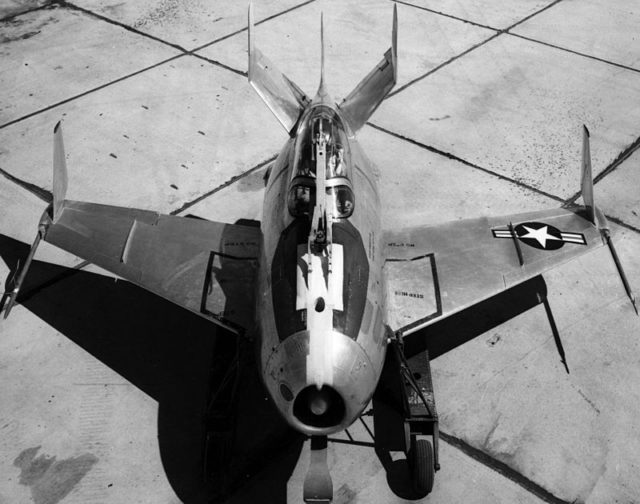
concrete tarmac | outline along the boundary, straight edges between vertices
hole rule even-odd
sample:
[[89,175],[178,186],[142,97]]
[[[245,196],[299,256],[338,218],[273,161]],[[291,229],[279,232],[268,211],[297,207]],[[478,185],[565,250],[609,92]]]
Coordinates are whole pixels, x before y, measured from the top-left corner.
[[[52,127],[63,118],[69,177],[68,198],[231,222],[261,218],[264,172],[287,136],[246,80],[246,4],[228,1],[9,0],[0,3],[0,278],[7,278],[26,255],[51,192]],[[399,3],[399,84],[357,136],[380,171],[385,228],[556,207],[580,199],[581,124],[590,127],[596,203],[608,216],[619,255],[634,290],[640,291],[640,108],[640,8],[634,1],[574,0],[405,0]],[[41,246],[25,286],[23,302],[0,327],[0,504],[19,502],[54,503],[302,502],[302,484],[309,458],[309,444],[284,426],[261,389],[250,352],[241,349],[240,397],[233,409],[231,460],[213,457],[208,480],[203,477],[204,416],[209,388],[220,377],[210,369],[225,366],[236,350],[228,336],[197,318],[46,243]],[[421,502],[520,503],[640,503],[640,318],[633,312],[607,248],[545,274],[551,308],[563,341],[571,374],[560,363],[544,308],[537,307],[434,360],[432,367],[442,435],[441,462],[433,493]],[[374,67],[390,44],[392,8],[391,1],[267,0],[255,2],[257,46],[308,94],[314,95],[319,79],[319,16],[324,12],[327,82],[336,101],[341,99]],[[334,443],[328,448],[336,502],[406,503],[403,480],[387,474],[371,449]],[[357,439],[368,440],[363,424],[355,423],[350,433]]]

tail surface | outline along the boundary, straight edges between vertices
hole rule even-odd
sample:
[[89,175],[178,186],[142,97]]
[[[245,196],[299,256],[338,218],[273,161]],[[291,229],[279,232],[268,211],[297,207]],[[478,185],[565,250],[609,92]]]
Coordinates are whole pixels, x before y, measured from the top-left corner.
[[300,116],[310,101],[303,91],[293,82],[277,69],[274,64],[255,47],[253,35],[254,28],[252,3],[250,4],[248,14],[248,44],[249,48],[248,77],[250,83],[272,112],[287,131],[291,133]]
[[590,150],[590,135],[586,126],[583,126],[583,141],[582,162],[581,189],[586,216],[601,232],[603,239],[608,246],[624,287],[626,293],[636,313],[639,314],[634,293],[623,268],[612,239],[608,223],[604,213],[597,209],[594,200],[593,181]]
[[593,182],[590,149],[590,136],[589,131],[586,126],[583,125],[583,137],[582,158],[581,191],[588,218],[592,223],[596,223],[594,199],[593,194]]
[[67,190],[68,181],[65,154],[63,141],[61,121],[56,124],[54,131],[53,173],[53,223],[57,221],[63,206]]
[[[255,45],[254,34],[253,7],[250,3],[248,14],[248,43],[249,49],[248,78],[251,84],[289,134],[293,134],[293,130],[303,112],[311,101],[299,87],[281,72],[275,66]],[[394,86],[397,80],[397,8],[394,4],[392,35],[392,44],[378,64],[339,105],[353,133],[362,127]],[[321,70],[318,96],[326,99],[329,95],[326,89],[325,72],[325,52],[323,19],[321,15]]]
[[328,93],[326,89],[325,81],[324,77],[325,73],[325,49],[324,38],[323,17],[323,13],[321,13],[321,28],[320,32],[321,38],[321,68],[320,83],[318,91],[318,96],[328,96]]
[[339,106],[345,115],[354,133],[362,127],[394,86],[397,80],[397,7],[394,3],[392,34],[392,45],[378,64],[356,87],[343,101]]
[[[53,201],[52,205],[53,209],[52,220],[55,223],[59,217],[64,204],[67,188],[67,174],[64,147],[63,143],[61,121],[56,124],[54,131],[53,166]],[[18,266],[19,271],[14,278],[12,290],[6,293],[7,297],[6,305],[4,309],[4,320],[8,317],[12,309],[15,304],[23,282],[26,276],[41,240],[45,237],[47,226],[44,222],[49,222],[49,208],[44,213],[39,224],[36,236],[23,266]]]

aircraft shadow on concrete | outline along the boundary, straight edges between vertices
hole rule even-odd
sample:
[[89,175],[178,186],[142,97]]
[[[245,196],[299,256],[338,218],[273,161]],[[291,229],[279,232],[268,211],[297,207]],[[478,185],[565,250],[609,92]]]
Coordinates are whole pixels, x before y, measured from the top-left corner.
[[[268,399],[258,374],[254,353],[249,344],[200,317],[126,281],[34,260],[19,295],[19,303],[159,402],[158,439],[163,465],[169,481],[183,502],[235,502],[260,501],[268,494],[270,502],[286,502],[287,483],[298,460],[304,437],[289,428]],[[428,350],[431,360],[543,302],[561,358],[564,354],[546,297],[547,291],[543,276],[538,276],[404,338],[405,352],[409,358]],[[406,459],[391,460],[389,454],[378,451],[391,491],[403,498],[415,498]],[[30,251],[28,245],[0,234],[0,254],[11,271],[6,284]]]
[[[540,304],[544,305],[552,334],[562,361],[566,362],[564,352],[547,297],[547,286],[542,276],[537,276],[470,307],[407,336],[403,340],[405,354],[409,360],[409,364],[413,369],[412,360],[422,358],[423,352],[428,351],[429,357],[432,360],[475,338],[526,311]],[[412,500],[417,498],[410,475],[411,471],[406,458],[392,458],[391,453],[376,448],[376,453],[385,470],[387,482],[392,492],[400,498]],[[382,409],[378,413],[383,416],[388,414],[395,415],[393,411]],[[392,418],[379,422],[391,424]],[[397,404],[395,410],[400,411],[402,406]],[[420,375],[414,376],[419,379]]]
[[547,286],[543,277],[538,275],[487,299],[415,332],[404,339],[405,353],[408,358],[428,350],[431,361],[436,358],[540,304],[544,304],[550,327],[563,362],[564,356],[556,325],[547,298]]
[[[304,438],[288,427],[268,398],[256,370],[254,354],[249,344],[238,341],[236,337],[202,318],[128,282],[40,261],[33,261],[18,299],[19,303],[153,398],[158,401],[158,441],[162,461],[168,480],[182,502],[233,502],[258,501],[269,495],[270,502],[286,502],[287,483],[298,460]],[[11,270],[6,284],[29,253],[29,245],[0,234],[0,255]],[[219,400],[210,408],[211,396],[230,375],[238,378],[234,401]],[[239,363],[237,372],[226,373],[236,357]],[[216,430],[207,436],[207,424]],[[205,450],[207,438],[214,441]],[[206,472],[204,466],[205,455],[208,462]]]

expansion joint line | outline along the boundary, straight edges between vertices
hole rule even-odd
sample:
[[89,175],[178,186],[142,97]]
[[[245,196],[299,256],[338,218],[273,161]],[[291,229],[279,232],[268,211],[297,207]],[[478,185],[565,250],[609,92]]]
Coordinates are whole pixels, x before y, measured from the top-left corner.
[[555,0],[544,7],[539,10],[532,13],[519,20],[507,28],[502,31],[504,32],[508,32],[517,26],[527,21],[545,11],[553,7],[563,0]]
[[434,153],[463,164],[474,169],[481,171],[518,186],[559,202],[564,203],[563,199],[557,196],[525,183],[480,166],[457,156],[456,155],[425,144],[382,127],[370,122],[367,122],[368,125],[380,131]]
[[506,464],[502,462],[462,440],[454,436],[440,430],[440,438],[448,444],[458,449],[468,456],[512,481],[532,494],[550,504],[572,504],[571,502],[563,500],[554,495],[537,483],[531,480]]
[[0,19],[0,23],[9,22],[18,17],[22,15],[37,11],[42,10],[49,8],[50,4],[42,5],[11,14],[8,15]]
[[501,35],[498,31],[486,39],[472,46],[461,53],[454,56],[420,76],[410,81],[387,95],[384,100],[386,100],[396,95],[416,83],[422,80],[450,64],[469,53],[482,46]]
[[[594,185],[601,181],[605,177],[611,173],[617,168],[637,150],[640,146],[640,136],[624,149],[618,155],[607,167],[594,177],[593,182]],[[572,205],[581,195],[581,191],[579,191],[565,201],[565,205]]]
[[555,0],[546,6],[517,21],[517,22],[504,29],[498,29],[477,23],[455,16],[447,14],[424,7],[416,6],[404,1],[390,0],[408,6],[413,7],[474,25],[483,28],[495,31],[493,35],[482,41],[474,45],[444,62],[422,75],[405,84],[386,96],[385,100],[392,97],[414,84],[422,80],[430,75],[447,66],[458,59],[493,40],[497,37],[505,33],[510,34],[509,31],[520,24],[561,2],[563,0]]
[[81,12],[87,15],[108,23],[120,27],[137,35],[142,36],[169,46],[186,54],[190,51],[177,44],[172,43],[150,34],[141,31],[135,28],[97,13],[88,9],[79,6],[65,0],[55,0],[54,4],[58,5],[61,7]]
[[0,129],[3,129],[12,125],[23,121],[40,114],[48,111],[95,92],[130,78],[167,63],[175,60],[184,56],[183,54],[179,54],[149,66],[96,87],[62,100],[58,102],[22,116],[0,125]]
[[266,166],[272,162],[277,158],[277,153],[269,158],[261,162],[248,170],[237,176],[233,177],[229,180],[211,190],[184,204],[178,208],[170,212],[170,215],[177,215],[181,213],[203,200],[225,188],[235,183],[241,179]]
[[[49,4],[5,18],[1,21],[9,20],[26,13],[56,6],[78,11],[107,23],[114,25],[140,36],[145,37],[178,50],[180,53],[151,65],[103,84],[27,114],[0,125],[0,130],[7,127],[53,109],[77,99],[155,68],[185,56],[192,56],[239,75],[246,76],[246,72],[234,68],[202,55],[195,52],[247,30],[246,27],[190,50],[179,45],[164,40],[130,26],[64,0],[55,0]],[[258,25],[266,22],[309,4],[316,0],[307,0],[299,4],[280,12],[274,14],[256,23]]]
[[[565,206],[570,206],[580,196],[580,192],[569,199],[565,200],[560,197],[506,176],[475,164],[453,154],[425,144],[382,127],[367,121],[367,125],[373,128],[426,150],[458,162],[471,168],[478,170],[506,181],[522,188],[529,190],[558,202]],[[635,150],[640,147],[640,137],[635,142],[621,153],[612,164],[594,179],[598,181],[605,175],[609,173],[614,169]],[[627,223],[616,217],[606,214],[606,218],[610,221],[634,232],[640,233],[640,228]]]

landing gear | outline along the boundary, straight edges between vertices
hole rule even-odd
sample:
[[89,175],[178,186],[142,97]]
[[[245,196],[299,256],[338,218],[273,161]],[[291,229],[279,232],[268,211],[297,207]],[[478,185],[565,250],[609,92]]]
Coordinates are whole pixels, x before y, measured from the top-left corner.
[[438,451],[439,429],[432,384],[428,353],[424,352],[408,360],[405,356],[401,341],[395,339],[390,342],[386,360],[378,387],[373,398],[374,422],[376,451],[388,473],[394,469],[390,452],[404,452],[406,456],[407,481],[410,488],[391,489],[402,498],[421,499],[432,491],[436,471],[439,470]]
[[425,439],[418,439],[412,435],[408,458],[409,468],[411,472],[411,477],[414,489],[417,497],[422,498],[429,494],[432,490],[435,476],[434,457],[433,448],[429,440]]

